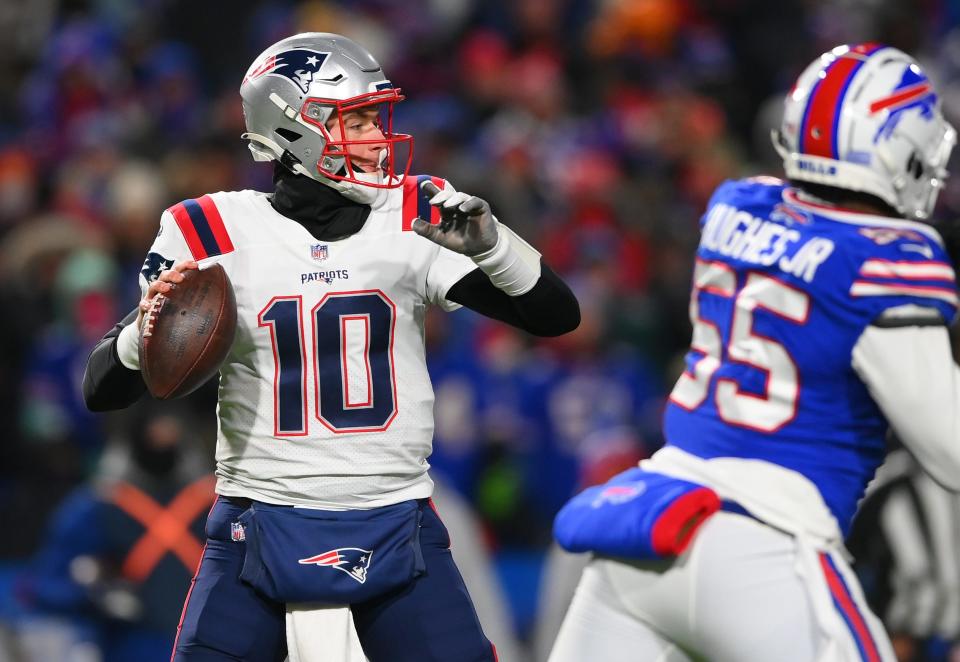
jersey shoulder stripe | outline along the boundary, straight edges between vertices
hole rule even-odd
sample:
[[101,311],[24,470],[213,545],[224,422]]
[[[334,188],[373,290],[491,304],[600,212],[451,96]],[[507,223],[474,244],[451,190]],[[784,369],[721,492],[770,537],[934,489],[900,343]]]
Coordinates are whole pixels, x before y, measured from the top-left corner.
[[197,199],[188,199],[174,205],[168,209],[175,220],[185,239],[194,259],[199,260],[213,256],[226,254],[234,251],[234,246],[228,233],[221,215],[210,195],[204,195]]
[[936,231],[931,227],[912,224],[899,227],[873,225],[858,228],[855,235],[861,256],[849,289],[849,295],[872,308],[871,300],[883,307],[908,303],[936,308],[949,323],[956,315],[960,301],[957,296],[955,271]]
[[403,186],[402,227],[402,231],[411,231],[413,220],[418,217],[422,218],[435,225],[440,222],[439,210],[429,204],[429,200],[426,195],[421,192],[420,187],[424,181],[430,180],[439,188],[443,190],[446,186],[446,182],[443,178],[426,175],[411,175],[405,178]]
[[946,302],[955,309],[958,305],[958,300],[955,288],[951,287],[924,285],[911,285],[899,283],[883,283],[860,280],[856,280],[851,284],[850,295],[854,297],[918,297],[922,299],[931,299]]
[[862,265],[859,272],[861,276],[892,279],[903,279],[909,281],[943,281],[952,283],[955,279],[955,273],[951,266],[942,261],[930,260],[913,261],[905,260],[868,259]]

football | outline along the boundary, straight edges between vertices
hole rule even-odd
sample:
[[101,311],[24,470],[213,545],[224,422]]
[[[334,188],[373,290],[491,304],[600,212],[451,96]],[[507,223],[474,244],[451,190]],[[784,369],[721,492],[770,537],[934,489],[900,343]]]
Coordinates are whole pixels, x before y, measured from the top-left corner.
[[185,279],[166,295],[158,295],[152,300],[149,311],[145,314],[140,336],[139,353],[142,376],[152,396],[158,399],[170,399],[182,397],[197,389],[216,374],[231,348],[236,330],[237,316],[235,295],[227,274],[219,264],[201,270],[184,271]]

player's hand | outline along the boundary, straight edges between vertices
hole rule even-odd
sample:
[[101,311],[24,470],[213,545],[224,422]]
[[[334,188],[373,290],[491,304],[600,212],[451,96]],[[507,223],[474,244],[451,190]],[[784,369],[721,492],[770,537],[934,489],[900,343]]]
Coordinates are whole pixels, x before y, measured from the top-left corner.
[[198,270],[199,266],[196,261],[186,260],[178,263],[168,270],[162,271],[156,279],[152,281],[145,295],[138,304],[137,329],[142,327],[144,317],[150,307],[152,300],[158,295],[164,295],[168,293],[184,280],[184,272],[191,270]]
[[432,182],[428,180],[421,185],[422,192],[431,197],[428,202],[439,210],[441,218],[439,225],[433,225],[424,219],[418,218],[414,220],[412,227],[416,233],[450,250],[472,256],[486,252],[495,247],[498,239],[497,222],[493,217],[488,203],[483,199],[460,192],[441,190]]

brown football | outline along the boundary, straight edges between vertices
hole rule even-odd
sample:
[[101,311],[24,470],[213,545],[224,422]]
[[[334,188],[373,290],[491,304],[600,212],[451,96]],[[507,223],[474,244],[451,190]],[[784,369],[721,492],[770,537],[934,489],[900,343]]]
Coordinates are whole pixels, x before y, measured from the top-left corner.
[[152,396],[159,399],[170,399],[185,396],[198,388],[216,374],[232,345],[236,329],[237,315],[234,291],[225,271],[219,264],[199,271],[193,270],[184,272],[185,279],[166,295],[159,295],[152,300],[150,311],[145,315],[140,337],[139,353],[142,376]]

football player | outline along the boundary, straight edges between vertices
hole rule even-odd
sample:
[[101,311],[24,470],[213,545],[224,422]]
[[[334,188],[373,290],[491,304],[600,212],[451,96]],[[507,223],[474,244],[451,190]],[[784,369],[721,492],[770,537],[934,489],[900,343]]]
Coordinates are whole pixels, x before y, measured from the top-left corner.
[[428,473],[433,426],[433,394],[424,358],[424,312],[430,303],[449,311],[464,306],[542,337],[567,333],[579,324],[578,302],[535,249],[494,218],[486,201],[457,191],[440,177],[408,175],[413,138],[393,131],[392,107],[404,98],[366,49],[345,37],[325,33],[303,33],[271,45],[250,66],[240,88],[250,150],[257,161],[274,161],[274,191],[219,192],[175,204],[162,214],[160,229],[141,272],[142,302],[92,350],[84,380],[86,403],[94,410],[122,409],[137,400],[146,389],[138,369],[138,329],[151,300],[174,289],[188,270],[219,262],[230,276],[237,298],[238,328],[232,350],[220,370],[217,458],[217,501],[208,518],[206,548],[181,618],[174,660],[284,660],[286,594],[301,602],[345,603],[323,597],[336,590],[349,603],[364,651],[369,660],[495,660],[495,651],[482,632],[464,584],[450,556],[448,535],[429,499],[434,486]]
[[663,425],[667,444],[640,468],[710,487],[723,499],[721,510],[705,521],[686,550],[676,557],[645,562],[597,556],[586,569],[551,654],[551,662],[711,659],[718,662],[894,660],[890,644],[878,620],[869,612],[843,552],[843,540],[867,484],[884,458],[886,427],[892,426],[929,473],[952,490],[960,487],[960,372],[952,360],[947,328],[957,313],[955,274],[937,232],[925,224],[946,176],[945,166],[955,142],[955,131],[942,117],[938,95],[914,59],[891,47],[869,43],[835,48],[809,65],[785,98],[785,116],[773,142],[783,158],[787,181],[764,177],[725,182],[716,190],[703,216],[689,307],[694,332],[684,371],[670,395]]

